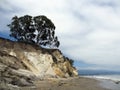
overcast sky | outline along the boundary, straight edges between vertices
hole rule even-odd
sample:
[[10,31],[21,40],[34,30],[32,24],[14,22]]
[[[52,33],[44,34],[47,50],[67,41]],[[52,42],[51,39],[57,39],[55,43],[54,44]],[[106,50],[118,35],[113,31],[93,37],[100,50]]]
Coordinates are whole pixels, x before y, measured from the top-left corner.
[[75,65],[80,68],[97,69],[109,69],[120,70],[120,0],[0,0],[0,35],[3,36],[8,36],[9,32],[9,28],[5,26],[10,23],[11,18],[16,15],[18,16],[22,16],[27,14],[30,15],[34,16],[41,15],[45,15],[50,19],[52,20],[56,27],[56,34],[58,37],[61,43],[60,48],[65,55],[75,60]]

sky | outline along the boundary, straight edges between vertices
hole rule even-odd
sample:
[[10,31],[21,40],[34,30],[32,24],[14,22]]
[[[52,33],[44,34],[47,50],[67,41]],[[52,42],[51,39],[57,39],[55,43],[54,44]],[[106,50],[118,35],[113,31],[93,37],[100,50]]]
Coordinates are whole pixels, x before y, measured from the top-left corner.
[[0,36],[7,37],[8,39],[9,33],[9,29],[6,25],[10,23],[13,16],[18,15],[16,16],[30,15],[34,16],[43,15],[47,16],[55,24],[56,28],[55,32],[59,39],[60,43],[61,43],[59,48],[63,53],[66,56],[75,60],[75,66],[79,69],[99,69],[116,70],[120,71],[120,0],[0,0]]

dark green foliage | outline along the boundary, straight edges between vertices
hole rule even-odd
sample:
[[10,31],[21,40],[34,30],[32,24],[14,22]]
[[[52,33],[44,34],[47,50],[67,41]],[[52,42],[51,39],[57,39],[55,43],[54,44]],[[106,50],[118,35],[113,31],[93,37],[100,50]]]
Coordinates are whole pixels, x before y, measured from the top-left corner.
[[71,65],[72,67],[74,63],[74,60],[68,58],[68,57],[64,57],[67,59],[65,60],[68,60]]
[[55,35],[55,27],[51,20],[49,19],[45,16],[38,16],[34,17],[27,15],[20,17],[14,16],[12,19],[12,20],[11,24],[7,25],[10,27],[10,32],[11,32],[10,36],[15,38],[16,40],[24,42],[33,43],[37,44],[38,45],[44,46],[48,46],[52,48],[55,47],[59,47],[60,43],[58,40],[58,39]]
[[74,62],[72,59],[69,59],[70,64],[73,66]]

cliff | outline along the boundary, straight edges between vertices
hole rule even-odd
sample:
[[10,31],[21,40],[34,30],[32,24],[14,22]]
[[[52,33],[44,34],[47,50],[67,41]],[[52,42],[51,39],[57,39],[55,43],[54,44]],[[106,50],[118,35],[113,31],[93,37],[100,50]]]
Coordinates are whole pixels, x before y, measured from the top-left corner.
[[[77,76],[78,74],[77,70],[72,65],[70,62],[70,60],[64,56],[63,55],[60,50],[56,49],[46,49],[39,47],[35,45],[33,45],[26,43],[12,41],[2,38],[0,38],[0,83],[2,82],[14,85],[22,86],[27,85],[32,85],[34,80],[48,78],[64,78]],[[4,86],[0,84],[0,87]]]

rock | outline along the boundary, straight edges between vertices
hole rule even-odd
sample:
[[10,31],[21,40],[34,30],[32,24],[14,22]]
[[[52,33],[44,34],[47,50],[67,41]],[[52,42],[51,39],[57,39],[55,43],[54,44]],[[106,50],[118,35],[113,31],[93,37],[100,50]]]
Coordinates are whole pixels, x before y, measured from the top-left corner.
[[38,46],[25,43],[11,41],[6,39],[0,38],[0,82],[4,82],[10,84],[21,86],[23,86],[32,85],[34,80],[38,79],[43,79],[49,77],[59,77],[63,78],[73,76],[77,76],[78,74],[77,70],[71,65],[70,61],[66,59],[63,55],[60,50],[56,49],[45,49]]
[[117,81],[114,83],[119,84],[120,82],[120,81]]

